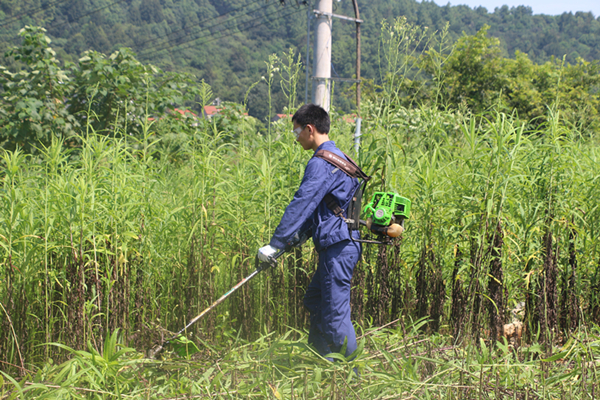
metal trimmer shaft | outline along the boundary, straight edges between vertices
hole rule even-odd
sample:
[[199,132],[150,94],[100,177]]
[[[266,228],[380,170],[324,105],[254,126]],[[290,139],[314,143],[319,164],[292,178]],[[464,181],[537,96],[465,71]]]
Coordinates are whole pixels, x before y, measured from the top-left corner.
[[178,337],[192,325],[200,319],[242,286],[253,278],[263,270],[273,265],[278,258],[286,251],[284,250],[280,250],[272,256],[271,262],[265,263],[261,263],[256,257],[256,263],[257,265],[255,271],[246,277],[218,299],[207,308],[194,318],[183,328],[172,337],[149,351],[149,358],[153,358],[161,352],[164,348],[164,346],[170,343],[170,341]]

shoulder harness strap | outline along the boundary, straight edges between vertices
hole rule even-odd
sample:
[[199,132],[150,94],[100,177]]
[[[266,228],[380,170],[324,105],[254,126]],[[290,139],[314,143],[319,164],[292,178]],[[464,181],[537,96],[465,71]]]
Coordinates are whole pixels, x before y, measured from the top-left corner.
[[[358,229],[359,225],[360,204],[363,192],[367,182],[372,178],[365,174],[358,166],[354,160],[344,153],[346,160],[334,153],[327,150],[320,150],[313,156],[323,159],[339,169],[351,177],[361,179],[362,181],[357,191],[350,202],[348,213],[348,219],[345,219],[349,226],[349,229]],[[337,216],[344,219],[343,210],[332,195],[329,193],[324,197],[327,207]]]
[[335,166],[351,177],[362,179],[365,183],[372,178],[365,174],[349,156],[343,153],[347,160],[345,160],[334,153],[327,150],[320,150],[313,155],[326,161]]

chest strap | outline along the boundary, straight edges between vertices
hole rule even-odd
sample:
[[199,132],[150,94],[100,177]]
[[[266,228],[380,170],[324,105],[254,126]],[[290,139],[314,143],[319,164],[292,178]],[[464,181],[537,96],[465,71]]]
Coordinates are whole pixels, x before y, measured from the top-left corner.
[[337,216],[341,218],[345,218],[343,216],[343,210],[339,205],[335,199],[332,194],[329,193],[324,196],[324,199],[328,208],[329,209]]

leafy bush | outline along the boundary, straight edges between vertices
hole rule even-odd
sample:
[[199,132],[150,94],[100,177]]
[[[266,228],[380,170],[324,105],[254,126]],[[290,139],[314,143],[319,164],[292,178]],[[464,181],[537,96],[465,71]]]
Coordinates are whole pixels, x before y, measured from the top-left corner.
[[11,50],[6,54],[23,63],[27,68],[14,73],[9,72],[6,68],[0,67],[0,83],[3,93],[0,109],[0,144],[7,149],[14,150],[18,148],[31,153],[37,145],[49,146],[54,136],[68,140],[76,134],[79,122],[65,103],[72,88],[68,72],[60,68],[54,52],[49,46],[51,40],[44,34],[45,30],[41,28],[26,27],[19,32],[23,40],[22,46]]
[[120,49],[108,57],[93,51],[86,52],[76,65],[68,64],[62,70],[43,28],[27,27],[20,32],[24,43],[7,54],[25,65],[25,69],[12,74],[3,66],[0,70],[0,84],[4,93],[0,107],[0,116],[2,124],[0,131],[0,143],[6,149],[12,150],[19,149],[29,153],[34,153],[51,144],[54,137],[71,146],[80,146],[83,135],[82,131],[122,137],[132,135],[138,138],[143,136],[143,127],[149,117],[158,118],[167,115],[177,106],[184,106],[196,100],[199,87],[189,76],[170,72],[166,73],[157,68],[141,64],[129,49]]

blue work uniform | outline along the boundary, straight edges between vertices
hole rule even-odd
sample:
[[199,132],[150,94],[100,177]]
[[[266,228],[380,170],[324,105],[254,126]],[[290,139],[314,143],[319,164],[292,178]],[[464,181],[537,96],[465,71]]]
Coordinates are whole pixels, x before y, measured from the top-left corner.
[[[350,292],[352,275],[361,253],[360,243],[351,240],[347,223],[328,208],[324,199],[325,195],[331,194],[344,211],[344,218],[352,197],[360,185],[358,179],[350,177],[325,160],[313,156],[308,163],[300,186],[287,208],[269,244],[275,248],[283,249],[292,244],[295,236],[308,230],[319,256],[317,269],[307,289],[303,303],[310,313],[310,321],[309,342],[323,355],[340,351],[346,341],[346,356],[350,355],[357,347],[356,338],[350,315]],[[345,159],[344,155],[335,145],[334,141],[327,141],[320,145],[317,150],[328,150]],[[351,231],[354,238],[359,238],[359,231]]]

